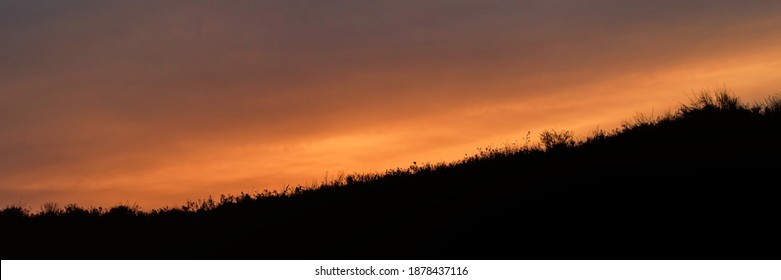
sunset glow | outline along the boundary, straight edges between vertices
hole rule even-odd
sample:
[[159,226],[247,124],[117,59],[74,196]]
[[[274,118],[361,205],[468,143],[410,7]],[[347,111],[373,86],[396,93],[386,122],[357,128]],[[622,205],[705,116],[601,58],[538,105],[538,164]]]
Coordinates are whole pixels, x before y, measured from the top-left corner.
[[660,114],[686,103],[694,91],[726,87],[746,101],[757,101],[781,89],[781,2],[775,1],[462,1],[379,1],[254,1],[246,2],[194,1],[129,1],[119,2],[2,1],[0,9],[0,205],[21,204],[37,209],[43,202],[76,203],[81,206],[109,206],[127,202],[150,209],[223,194],[308,185],[339,174],[378,172],[415,163],[454,161],[477,152],[477,148],[523,141],[528,131],[533,137],[546,129],[567,129],[582,137],[598,127],[609,131],[639,113]]

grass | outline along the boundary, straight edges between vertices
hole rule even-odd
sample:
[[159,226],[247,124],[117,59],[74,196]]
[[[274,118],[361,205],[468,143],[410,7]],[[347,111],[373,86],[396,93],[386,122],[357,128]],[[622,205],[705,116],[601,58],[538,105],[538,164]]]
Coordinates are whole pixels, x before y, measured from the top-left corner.
[[540,143],[532,143],[528,134],[524,143],[481,149],[478,154],[452,163],[418,164],[377,173],[338,175],[327,178],[318,186],[294,186],[281,191],[227,195],[190,202],[183,206],[141,211],[137,206],[121,205],[105,209],[47,203],[36,213],[19,205],[6,207],[0,214],[0,221],[7,237],[2,259],[35,257],[39,250],[67,258],[66,252],[81,251],[91,257],[119,257],[139,250],[155,258],[237,258],[237,253],[256,258],[607,258],[779,258],[772,250],[753,250],[757,247],[772,249],[777,231],[770,222],[781,214],[777,205],[781,192],[773,182],[777,180],[781,138],[781,94],[756,104],[746,104],[727,92],[702,93],[677,110],[657,117],[641,115],[613,131],[598,130],[583,139],[575,139],[570,131],[546,131],[540,134]]

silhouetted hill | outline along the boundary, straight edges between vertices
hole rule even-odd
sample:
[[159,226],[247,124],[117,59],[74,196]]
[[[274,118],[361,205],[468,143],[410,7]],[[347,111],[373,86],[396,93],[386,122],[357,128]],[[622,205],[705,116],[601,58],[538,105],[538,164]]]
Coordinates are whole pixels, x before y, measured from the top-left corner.
[[541,135],[542,144],[489,149],[476,156],[449,164],[417,165],[380,174],[346,175],[315,189],[296,188],[282,193],[244,194],[189,204],[185,207],[141,212],[125,205],[107,209],[84,209],[73,206],[62,208],[50,203],[42,213],[34,215],[19,207],[8,207],[0,214],[4,239],[1,254],[3,259],[28,258],[101,258],[313,259],[499,259],[781,259],[777,225],[781,212],[781,190],[778,183],[781,135],[781,96],[772,97],[762,104],[747,105],[724,93],[702,96],[694,102],[660,118],[641,117],[613,132],[597,132],[586,139],[575,141],[569,132],[547,131]]

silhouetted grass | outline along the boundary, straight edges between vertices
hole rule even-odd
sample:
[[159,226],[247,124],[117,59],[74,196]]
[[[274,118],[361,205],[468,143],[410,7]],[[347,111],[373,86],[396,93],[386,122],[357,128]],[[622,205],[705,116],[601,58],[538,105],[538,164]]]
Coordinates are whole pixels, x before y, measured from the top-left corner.
[[190,202],[180,207],[140,211],[137,206],[121,205],[106,209],[47,203],[36,213],[17,205],[3,209],[0,218],[6,239],[2,258],[72,258],[69,252],[83,252],[89,258],[124,258],[128,252],[138,252],[142,258],[547,258],[701,258],[779,258],[775,222],[781,213],[778,205],[781,193],[777,185],[781,137],[781,94],[754,105],[746,104],[724,91],[713,94],[703,93],[678,110],[657,117],[641,115],[613,131],[598,130],[583,139],[575,139],[570,131],[546,131],[540,134],[540,143],[531,143],[528,134],[525,143],[481,149],[478,154],[452,163],[418,164],[378,173],[335,175],[316,186],[297,186],[278,191],[229,195]]

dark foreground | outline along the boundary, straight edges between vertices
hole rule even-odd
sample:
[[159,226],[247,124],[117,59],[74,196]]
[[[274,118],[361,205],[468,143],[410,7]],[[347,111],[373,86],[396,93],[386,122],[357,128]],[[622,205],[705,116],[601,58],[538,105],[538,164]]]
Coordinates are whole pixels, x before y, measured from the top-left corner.
[[639,121],[616,132],[596,135],[575,143],[565,135],[555,132],[543,148],[531,147],[495,150],[454,164],[414,167],[376,176],[349,176],[318,190],[300,190],[274,196],[230,196],[214,203],[202,203],[186,209],[167,209],[146,213],[123,206],[104,211],[77,208],[53,210],[32,216],[14,207],[3,210],[1,259],[396,259],[781,259],[781,231],[777,228],[781,215],[781,189],[778,176],[781,169],[781,103],[778,99],[759,106],[742,105],[724,95],[709,102],[706,97],[662,119]]

